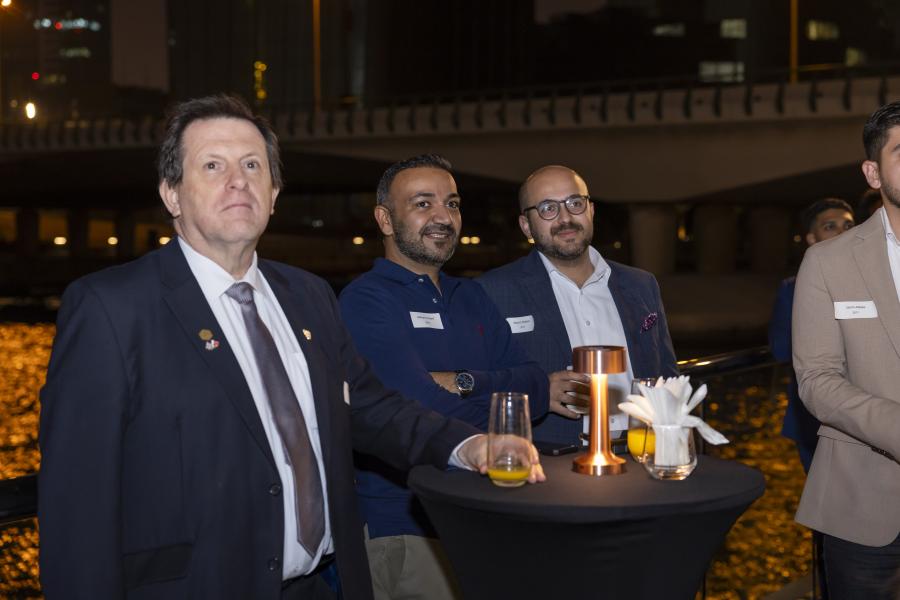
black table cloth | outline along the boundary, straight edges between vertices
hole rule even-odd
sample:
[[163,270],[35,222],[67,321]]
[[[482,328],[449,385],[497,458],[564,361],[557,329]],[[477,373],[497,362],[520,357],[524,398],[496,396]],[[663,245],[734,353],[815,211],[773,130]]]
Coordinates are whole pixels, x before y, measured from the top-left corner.
[[692,600],[701,583],[707,565],[732,524],[765,489],[762,473],[736,462],[702,456],[694,473],[685,481],[656,481],[640,466],[629,458],[624,475],[593,477],[571,472],[572,456],[541,457],[548,482],[516,488],[499,488],[486,477],[469,471],[441,471],[432,467],[417,467],[411,471],[408,484],[422,502],[437,531],[453,565],[466,599],[526,599],[613,598],[669,600]]

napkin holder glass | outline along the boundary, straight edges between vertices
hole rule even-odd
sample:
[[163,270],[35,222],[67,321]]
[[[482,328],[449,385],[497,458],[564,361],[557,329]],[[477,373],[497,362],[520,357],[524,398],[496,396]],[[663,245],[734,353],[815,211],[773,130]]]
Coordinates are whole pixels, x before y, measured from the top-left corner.
[[655,435],[655,441],[653,452],[645,452],[642,462],[646,470],[653,478],[661,480],[684,480],[693,472],[697,464],[697,457],[694,439],[693,428],[679,425],[651,425]]

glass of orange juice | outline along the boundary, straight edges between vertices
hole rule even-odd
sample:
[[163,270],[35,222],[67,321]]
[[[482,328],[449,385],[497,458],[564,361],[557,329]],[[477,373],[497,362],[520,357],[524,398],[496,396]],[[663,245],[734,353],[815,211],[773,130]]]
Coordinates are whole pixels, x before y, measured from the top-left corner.
[[512,392],[497,392],[492,395],[488,431],[488,476],[494,484],[503,487],[518,487],[525,483],[531,471],[531,428],[527,394]]
[[[627,434],[627,444],[629,452],[635,461],[642,463],[646,460],[647,454],[652,454],[655,450],[655,435],[653,429],[645,423],[633,417],[629,416],[629,426]],[[639,378],[633,380],[631,393],[637,395],[641,395],[640,384],[649,387],[653,387],[658,379],[654,378]]]

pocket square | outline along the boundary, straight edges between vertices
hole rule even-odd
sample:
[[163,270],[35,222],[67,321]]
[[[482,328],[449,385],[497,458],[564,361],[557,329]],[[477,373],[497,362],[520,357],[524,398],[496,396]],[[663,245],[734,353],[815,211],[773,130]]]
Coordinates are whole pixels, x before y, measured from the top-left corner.
[[640,331],[643,333],[648,331],[655,326],[658,319],[658,312],[652,312],[647,315],[642,322]]
[[344,381],[343,384],[343,397],[345,404],[350,405],[350,392],[348,382]]

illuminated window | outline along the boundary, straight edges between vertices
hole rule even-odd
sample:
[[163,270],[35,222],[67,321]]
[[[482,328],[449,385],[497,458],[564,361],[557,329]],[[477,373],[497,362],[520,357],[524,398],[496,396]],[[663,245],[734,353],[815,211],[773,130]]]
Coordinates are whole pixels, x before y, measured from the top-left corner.
[[110,244],[109,239],[116,237],[115,226],[113,219],[93,218],[88,221],[88,247],[94,249],[104,249],[108,246],[116,244]]
[[10,243],[16,239],[16,232],[17,228],[16,223],[16,212],[12,209],[0,209],[0,243]]
[[851,47],[845,49],[845,65],[850,67],[864,65],[867,61],[866,53],[862,49]]
[[723,19],[720,24],[720,35],[723,38],[738,39],[746,39],[747,27],[746,19],[740,18],[733,18],[731,19]]
[[716,61],[702,61],[699,65],[699,76],[702,82],[741,82],[744,78],[744,62]]
[[261,61],[256,61],[254,64],[254,89],[257,100],[261,102],[267,99],[267,92],[265,78],[265,73],[268,67],[267,64]]
[[658,37],[684,37],[685,33],[685,27],[684,23],[668,23],[656,25],[653,29],[652,34]]
[[834,40],[840,38],[840,32],[839,27],[836,23],[824,21],[811,20],[807,22],[807,38],[810,40]]

